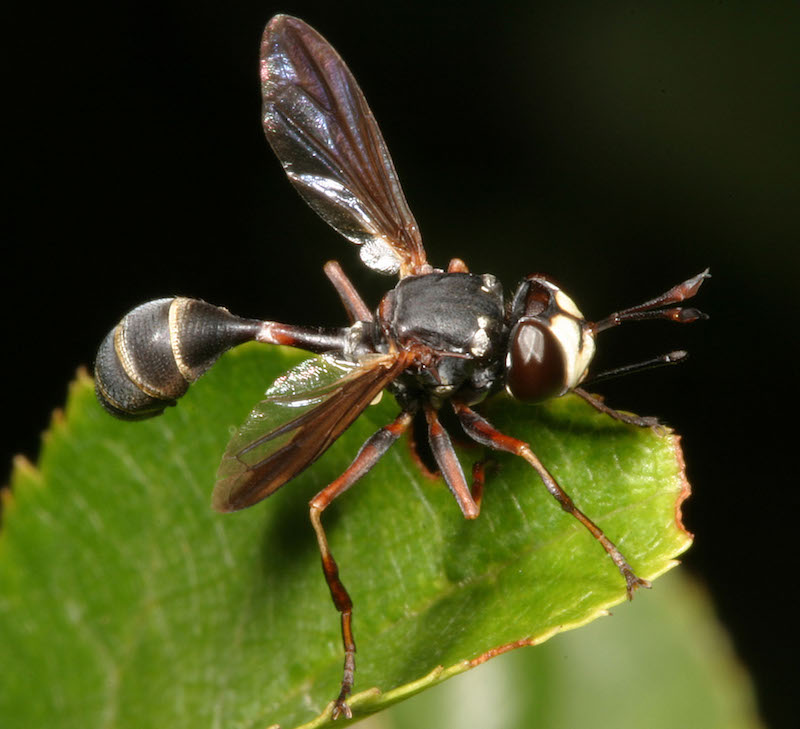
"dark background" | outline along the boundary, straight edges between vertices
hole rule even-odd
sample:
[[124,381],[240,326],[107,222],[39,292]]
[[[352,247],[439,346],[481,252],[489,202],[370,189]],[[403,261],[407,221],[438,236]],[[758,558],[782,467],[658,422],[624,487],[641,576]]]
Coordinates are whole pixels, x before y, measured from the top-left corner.
[[697,540],[684,563],[708,586],[740,656],[755,678],[763,712],[772,727],[788,726],[796,672],[796,598],[792,598],[798,492],[787,449],[796,445],[794,391],[800,227],[800,96],[798,52],[800,8],[796,2],[586,2],[404,3],[219,2],[171,0],[157,3],[111,1],[103,5],[36,4],[8,23],[7,168],[13,189],[3,260],[3,482],[15,452],[36,457],[40,437],[78,365],[90,365],[100,338],[128,309],[148,299],[179,293],[203,298],[245,315],[297,323],[342,324],[345,317],[320,268],[326,259],[337,257],[372,305],[392,282],[361,268],[355,251],[307,209],[285,179],[260,130],[257,58],[261,29],[274,12],[290,12],[310,22],[338,48],[360,81],[386,138],[434,265],[458,254],[477,272],[492,271],[510,288],[527,272],[545,271],[560,281],[590,319],[643,300],[710,266],[713,274],[696,301],[713,319],[686,328],[660,322],[624,327],[602,335],[597,365],[600,370],[680,347],[692,351],[690,363],[603,386],[611,405],[659,415],[682,433],[693,494],[684,517]]

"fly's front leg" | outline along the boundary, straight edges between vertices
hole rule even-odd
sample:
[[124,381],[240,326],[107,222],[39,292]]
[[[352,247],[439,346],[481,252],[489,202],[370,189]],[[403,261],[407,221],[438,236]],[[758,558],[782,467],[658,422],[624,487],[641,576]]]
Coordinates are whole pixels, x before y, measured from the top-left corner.
[[454,409],[466,433],[477,442],[492,449],[512,453],[523,458],[536,470],[548,490],[564,510],[580,521],[601,544],[625,579],[628,599],[632,599],[635,589],[639,587],[650,587],[650,583],[636,576],[631,567],[618,549],[592,521],[576,507],[573,501],[534,454],[527,443],[499,432],[487,421],[465,405],[453,402]]
[[658,435],[663,435],[666,431],[663,425],[661,425],[656,417],[648,416],[639,416],[632,414],[621,412],[606,405],[600,397],[591,394],[579,387],[575,387],[573,391],[600,412],[605,414],[618,421],[642,427],[648,427],[654,430]]
[[338,567],[329,547],[325,531],[321,522],[321,514],[333,500],[369,471],[408,427],[412,421],[411,413],[403,411],[393,422],[379,430],[366,441],[352,463],[342,475],[318,493],[310,503],[310,519],[315,531],[321,556],[323,571],[335,606],[341,615],[341,627],[345,658],[340,692],[334,703],[332,718],[336,719],[341,715],[351,719],[352,713],[345,700],[353,688],[355,667],[355,645],[352,628],[352,601],[339,575]]

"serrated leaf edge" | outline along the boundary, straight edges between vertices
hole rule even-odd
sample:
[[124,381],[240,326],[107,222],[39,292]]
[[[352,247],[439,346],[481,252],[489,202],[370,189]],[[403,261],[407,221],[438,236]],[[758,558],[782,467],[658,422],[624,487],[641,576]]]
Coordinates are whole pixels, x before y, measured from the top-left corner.
[[[347,726],[402,700],[441,683],[446,680],[478,666],[498,656],[517,649],[536,646],[563,632],[579,628],[601,617],[611,616],[610,608],[626,602],[625,595],[608,600],[604,605],[599,607],[579,620],[559,625],[544,631],[540,634],[491,648],[474,658],[461,661],[446,668],[440,665],[421,678],[384,692],[376,686],[353,694],[347,703],[356,714],[352,720],[336,720],[336,726]],[[334,705],[333,701],[326,706],[325,710],[309,722],[294,727],[294,729],[319,729],[326,726],[333,726],[332,712]],[[668,561],[662,569],[646,575],[647,580],[653,581],[680,564],[679,560],[673,559]],[[273,724],[265,729],[280,729],[281,725]],[[684,548],[689,548],[689,541]]]

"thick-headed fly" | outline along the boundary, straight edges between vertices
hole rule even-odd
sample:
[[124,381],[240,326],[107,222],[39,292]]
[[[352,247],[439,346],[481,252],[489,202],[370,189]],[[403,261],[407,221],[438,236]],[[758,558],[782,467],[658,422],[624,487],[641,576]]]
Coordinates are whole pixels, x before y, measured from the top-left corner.
[[[101,344],[96,363],[96,389],[100,402],[116,417],[136,419],[157,415],[170,405],[226,350],[249,340],[295,347],[319,354],[275,381],[223,454],[212,506],[223,513],[245,508],[265,499],[314,462],[385,388],[394,395],[401,413],[367,440],[346,471],[310,501],[310,517],[319,545],[325,577],[341,619],[345,658],[341,689],[335,701],[334,716],[352,716],[346,700],[354,684],[355,650],[352,628],[352,604],[329,548],[320,516],[328,505],[368,471],[420,415],[426,423],[431,452],[463,515],[470,520],[479,516],[482,479],[469,486],[438,412],[451,407],[467,436],[485,447],[518,455],[531,465],[558,503],[588,529],[618,567],[630,598],[636,588],[649,584],[638,577],[612,541],[580,511],[526,443],[498,431],[472,408],[489,395],[502,389],[521,401],[536,402],[573,392],[613,418],[641,426],[657,426],[657,420],[618,413],[581,388],[594,353],[597,333],[627,321],[661,318],[686,324],[704,316],[696,310],[675,305],[694,296],[708,273],[696,275],[658,297],[595,322],[587,321],[571,298],[543,274],[525,276],[508,302],[494,275],[471,273],[460,259],[452,259],[445,271],[428,262],[418,227],[404,197],[383,137],[356,81],[338,54],[318,33],[297,18],[279,15],[265,29],[260,56],[265,134],[293,185],[323,219],[358,247],[363,263],[382,274],[399,274],[399,283],[382,298],[376,312],[369,309],[336,262],[324,267],[346,310],[351,325],[336,329],[305,327],[241,318],[203,301],[178,297],[148,302],[128,313]],[[663,363],[682,358],[680,351],[643,365]]]

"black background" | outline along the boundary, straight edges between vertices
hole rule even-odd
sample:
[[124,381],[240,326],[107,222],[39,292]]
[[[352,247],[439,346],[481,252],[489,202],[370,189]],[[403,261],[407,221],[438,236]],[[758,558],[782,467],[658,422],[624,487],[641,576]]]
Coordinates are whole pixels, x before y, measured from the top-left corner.
[[682,433],[693,494],[684,517],[697,540],[684,563],[708,586],[740,656],[755,677],[763,712],[772,727],[788,726],[796,665],[796,598],[792,598],[798,505],[794,430],[800,177],[800,92],[797,48],[800,12],[795,2],[496,2],[491,4],[310,2],[112,2],[101,5],[36,4],[7,23],[8,178],[14,189],[4,237],[3,284],[3,482],[15,452],[35,458],[40,438],[78,365],[91,365],[97,343],[125,311],[147,299],[180,293],[204,298],[240,314],[296,323],[342,324],[344,315],[321,270],[322,262],[337,257],[371,305],[392,282],[361,268],[355,251],[309,211],[288,184],[261,134],[257,58],[261,28],[275,12],[303,16],[333,43],[352,67],[379,121],[435,266],[460,255],[475,272],[492,271],[510,288],[527,272],[543,271],[558,279],[590,319],[646,299],[710,265],[713,275],[696,302],[713,318],[694,326],[632,325],[602,335],[597,367],[603,369],[681,347],[692,352],[690,363],[603,386],[610,404],[660,416]]

